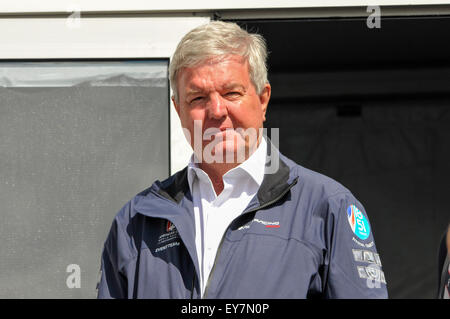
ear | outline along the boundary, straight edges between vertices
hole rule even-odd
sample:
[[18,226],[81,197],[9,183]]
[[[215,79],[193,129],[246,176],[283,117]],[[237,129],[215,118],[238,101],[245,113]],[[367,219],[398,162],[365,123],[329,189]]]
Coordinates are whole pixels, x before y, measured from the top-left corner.
[[266,83],[263,89],[261,94],[259,96],[260,101],[263,114],[263,122],[266,121],[266,113],[270,98],[271,94],[271,87],[269,83]]
[[180,107],[178,103],[177,105],[177,103],[174,96],[172,95],[171,99],[175,108],[176,111],[179,117],[180,117]]

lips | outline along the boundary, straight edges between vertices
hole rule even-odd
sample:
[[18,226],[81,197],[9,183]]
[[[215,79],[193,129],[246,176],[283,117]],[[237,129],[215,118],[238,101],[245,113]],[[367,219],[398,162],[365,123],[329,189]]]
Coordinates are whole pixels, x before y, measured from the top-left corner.
[[209,128],[205,130],[203,134],[203,138],[208,140],[212,138],[211,137],[215,136],[220,133],[225,135],[231,133],[235,133],[234,128],[224,127],[222,128]]

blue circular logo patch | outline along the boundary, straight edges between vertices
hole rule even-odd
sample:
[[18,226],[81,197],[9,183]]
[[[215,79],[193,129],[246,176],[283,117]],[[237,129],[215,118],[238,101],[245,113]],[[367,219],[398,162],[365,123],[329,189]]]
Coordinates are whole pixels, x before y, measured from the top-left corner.
[[349,223],[354,234],[359,238],[363,240],[367,239],[369,237],[370,233],[370,226],[367,219],[366,218],[358,208],[354,205],[350,205],[347,209],[347,215]]

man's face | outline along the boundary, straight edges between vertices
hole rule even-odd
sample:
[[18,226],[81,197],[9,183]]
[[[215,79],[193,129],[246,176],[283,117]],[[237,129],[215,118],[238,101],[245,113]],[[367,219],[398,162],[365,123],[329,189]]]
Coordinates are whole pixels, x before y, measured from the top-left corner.
[[[250,131],[256,132],[263,127],[267,107],[270,97],[270,85],[266,84],[261,94],[258,95],[253,84],[250,79],[247,61],[236,55],[232,55],[224,59],[218,60],[209,60],[195,67],[181,69],[177,78],[179,102],[173,101],[183,128],[188,130],[191,138],[190,142],[198,158],[202,158],[195,146],[195,139],[201,139],[201,150],[205,156],[204,148],[212,142],[216,141],[213,153],[222,152],[224,160],[226,152],[235,154],[246,150],[246,159],[257,145],[257,139],[251,137]],[[194,124],[201,124],[201,129],[194,130]],[[195,135],[194,132],[201,132],[201,136]]]

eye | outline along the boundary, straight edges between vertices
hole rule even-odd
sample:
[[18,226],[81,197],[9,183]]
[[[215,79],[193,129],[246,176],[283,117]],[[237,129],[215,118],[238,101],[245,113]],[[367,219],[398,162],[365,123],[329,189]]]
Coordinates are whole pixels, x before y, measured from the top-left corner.
[[202,100],[203,98],[203,96],[199,96],[194,98],[189,102],[192,103],[197,102]]
[[237,91],[230,91],[232,92],[228,92],[225,94],[227,97],[231,97],[232,98],[241,96],[241,93]]

